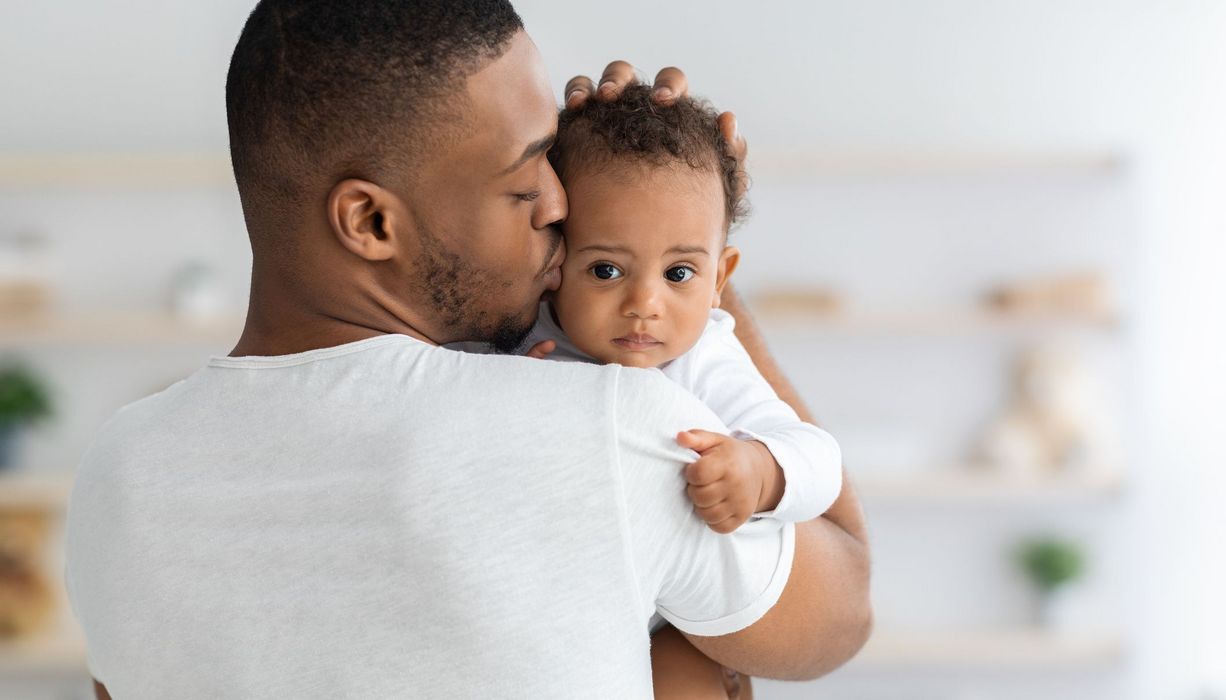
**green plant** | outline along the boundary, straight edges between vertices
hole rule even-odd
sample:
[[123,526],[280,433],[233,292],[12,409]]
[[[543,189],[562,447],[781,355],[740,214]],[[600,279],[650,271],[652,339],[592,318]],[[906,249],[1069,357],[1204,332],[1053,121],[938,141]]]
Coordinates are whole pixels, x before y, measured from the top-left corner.
[[33,421],[50,415],[51,407],[47,388],[40,379],[27,369],[19,366],[10,366],[0,370],[0,427],[11,426],[24,422]]
[[1019,551],[1019,563],[1034,585],[1043,593],[1049,593],[1080,575],[1083,569],[1084,561],[1082,550],[1077,544],[1067,540],[1056,538],[1036,538],[1024,542]]

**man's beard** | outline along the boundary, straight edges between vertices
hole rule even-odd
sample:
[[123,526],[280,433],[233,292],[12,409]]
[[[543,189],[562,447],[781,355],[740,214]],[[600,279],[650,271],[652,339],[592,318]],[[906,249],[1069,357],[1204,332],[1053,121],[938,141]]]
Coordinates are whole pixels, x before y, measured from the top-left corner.
[[523,321],[508,316],[503,318],[496,327],[493,334],[487,341],[497,353],[510,353],[520,348],[533,328],[533,322],[525,325]]
[[462,256],[445,248],[437,237],[423,230],[421,262],[424,276],[420,298],[425,298],[446,329],[448,338],[443,342],[476,341],[489,343],[497,353],[510,353],[519,348],[532,330],[534,318],[525,319],[515,312],[499,314],[477,307],[476,300],[504,298],[514,283],[509,281],[491,282],[483,272],[467,263]]

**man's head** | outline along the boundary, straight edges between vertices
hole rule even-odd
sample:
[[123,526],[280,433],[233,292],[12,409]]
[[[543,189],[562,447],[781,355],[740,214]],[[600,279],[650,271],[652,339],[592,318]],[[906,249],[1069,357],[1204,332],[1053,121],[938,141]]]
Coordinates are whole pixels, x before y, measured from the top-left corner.
[[589,101],[578,110],[565,110],[560,117],[558,141],[550,156],[567,189],[570,214],[564,227],[568,253],[554,307],[563,330],[577,347],[599,360],[631,366],[657,366],[687,352],[702,334],[711,308],[718,305],[721,292],[739,258],[737,250],[726,245],[729,226],[745,214],[737,164],[717,124],[718,113],[698,100],[684,96],[668,107],[653,102],[649,85],[630,85],[614,102]]
[[541,292],[555,283],[560,238],[551,226],[566,216],[565,197],[545,155],[556,128],[556,109],[541,59],[509,2],[494,0],[360,0],[348,2],[265,0],[252,11],[234,52],[227,81],[227,103],[233,164],[252,243],[256,273],[285,281],[275,286],[318,315],[393,333],[407,326],[436,343],[481,339],[512,346],[530,327]]

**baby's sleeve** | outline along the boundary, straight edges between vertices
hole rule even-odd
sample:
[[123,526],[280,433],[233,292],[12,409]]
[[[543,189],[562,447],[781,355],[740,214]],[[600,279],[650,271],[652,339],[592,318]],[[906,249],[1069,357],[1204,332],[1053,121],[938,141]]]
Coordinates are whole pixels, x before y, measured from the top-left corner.
[[798,522],[813,519],[826,511],[838,497],[842,486],[842,451],[833,436],[821,428],[802,421],[791,407],[781,400],[757,369],[747,352],[734,335],[734,321],[730,315],[717,311],[697,344],[686,355],[682,366],[673,378],[707,405],[728,427],[735,438],[761,441],[770,451],[784,473],[785,483],[784,492],[775,510],[756,513],[755,517]]
[[794,551],[795,524],[762,518],[728,534],[715,533],[695,514],[686,493],[683,466],[698,459],[695,453],[676,444],[676,434],[686,429],[698,428],[727,433],[725,428],[710,410],[655,370],[620,369],[614,415],[618,463],[624,500],[632,576],[640,589],[644,626],[653,611],[687,634],[713,637],[738,631],[758,621],[778,600],[790,575]]

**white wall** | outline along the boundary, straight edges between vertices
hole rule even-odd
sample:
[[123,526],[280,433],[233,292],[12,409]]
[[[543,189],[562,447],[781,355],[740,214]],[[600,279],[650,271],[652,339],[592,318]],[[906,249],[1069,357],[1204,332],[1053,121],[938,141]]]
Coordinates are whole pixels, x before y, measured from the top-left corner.
[[[626,58],[649,73],[667,64],[685,68],[693,90],[736,112],[758,158],[792,149],[1051,152],[1112,150],[1130,156],[1127,198],[1113,185],[1096,198],[1084,182],[1059,221],[1028,222],[1076,239],[1078,215],[1098,223],[1094,240],[1074,240],[1065,251],[1074,259],[1081,242],[1101,252],[1104,221],[1115,221],[1140,252],[1119,265],[1133,271],[1137,368],[1135,501],[1112,546],[1135,549],[1131,623],[1137,632],[1126,685],[1129,698],[1193,698],[1211,678],[1226,696],[1225,569],[1220,541],[1226,522],[1215,500],[1226,484],[1219,417],[1226,402],[1225,264],[1226,260],[1226,104],[1220,82],[1226,71],[1226,4],[1209,0],[1040,2],[989,0],[757,2],[626,2],[606,4],[534,0],[515,3],[547,60],[557,91],[573,73],[595,74],[612,58]],[[250,1],[94,3],[17,1],[0,10],[0,152],[224,151],[226,141],[223,87],[227,61]],[[234,296],[241,297],[249,263],[233,192],[224,188],[175,194],[0,191],[0,227],[41,226],[64,257],[65,293],[73,304],[155,305],[173,262],[200,257],[216,262]],[[814,273],[863,291],[875,304],[888,305],[919,286],[938,300],[952,298],[992,272],[990,251],[980,251],[975,274],[958,278],[963,288],[924,285],[901,266],[831,244],[824,233],[863,213],[858,201],[810,202],[796,183],[763,171],[755,199],[760,211],[744,230],[747,285],[768,273],[809,274],[785,264],[794,246],[829,264]],[[147,389],[135,375],[118,374],[107,389],[33,449],[47,463],[70,459],[111,404]],[[66,382],[87,383],[97,374],[74,356],[46,356],[39,361],[63,369]],[[1072,679],[1091,697],[1116,697],[1115,687],[1092,679]],[[916,682],[917,697],[948,697],[952,690]],[[1056,196],[1035,185],[1020,188],[1049,205]],[[1042,680],[1017,692],[1049,697]],[[999,193],[985,186],[985,209]]]

